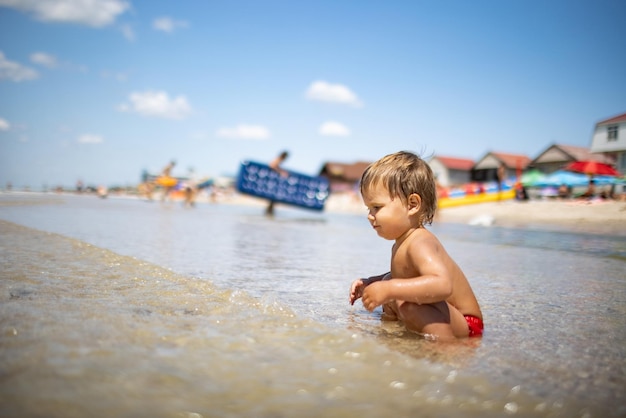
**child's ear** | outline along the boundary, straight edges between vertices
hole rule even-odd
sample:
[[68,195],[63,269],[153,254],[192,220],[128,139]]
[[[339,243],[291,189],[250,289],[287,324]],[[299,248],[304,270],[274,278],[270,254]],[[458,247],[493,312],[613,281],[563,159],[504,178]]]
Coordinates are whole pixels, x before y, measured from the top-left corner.
[[411,214],[419,212],[419,211],[421,207],[421,197],[420,195],[416,193],[412,193],[408,198],[408,203],[409,211]]

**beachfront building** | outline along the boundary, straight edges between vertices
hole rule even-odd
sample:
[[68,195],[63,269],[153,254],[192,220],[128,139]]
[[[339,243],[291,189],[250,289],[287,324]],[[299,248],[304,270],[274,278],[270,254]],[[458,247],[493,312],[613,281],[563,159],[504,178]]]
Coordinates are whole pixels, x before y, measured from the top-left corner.
[[334,162],[328,162],[323,165],[319,175],[328,178],[330,185],[331,192],[340,192],[353,191],[357,187],[363,173],[370,164],[370,162],[357,162],[350,164]]
[[626,113],[596,122],[591,144],[590,151],[595,154],[600,154],[607,159],[609,164],[613,166],[622,173],[626,173]]
[[503,167],[504,171],[503,176],[505,179],[519,175],[525,170],[531,161],[528,156],[520,154],[513,154],[498,152],[489,152],[475,163],[471,171],[471,180],[478,182],[498,182],[498,168]]
[[545,174],[550,174],[561,169],[571,162],[580,161],[596,161],[604,163],[609,163],[608,159],[602,155],[597,154],[593,154],[589,148],[584,147],[560,144],[553,144],[548,147],[530,162],[529,166],[534,168]]
[[456,186],[470,182],[470,174],[474,164],[473,160],[461,158],[441,156],[436,155],[431,158],[428,163],[439,185],[445,187],[451,187]]

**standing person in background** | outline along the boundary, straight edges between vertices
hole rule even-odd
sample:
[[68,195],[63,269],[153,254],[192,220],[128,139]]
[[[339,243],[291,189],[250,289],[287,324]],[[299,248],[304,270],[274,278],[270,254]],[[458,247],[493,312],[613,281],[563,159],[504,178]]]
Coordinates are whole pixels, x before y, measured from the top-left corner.
[[189,174],[187,179],[184,184],[184,201],[183,206],[188,207],[195,207],[195,200],[197,193],[198,188],[198,184],[194,169],[189,167]]
[[141,178],[141,183],[138,188],[140,195],[144,196],[148,201],[152,201],[152,194],[154,190],[155,185],[154,183],[154,179],[151,179],[149,173],[145,170],[143,170]]
[[163,185],[164,191],[161,200],[165,201],[174,187],[175,187],[176,183],[172,177],[171,173],[176,164],[176,160],[172,160],[169,164],[164,167],[161,174],[162,178],[164,178],[165,182]]
[[504,184],[506,175],[506,171],[504,163],[501,163],[498,168],[497,171],[498,193],[498,200],[501,200],[501,194],[504,188]]
[[[289,174],[285,170],[281,168],[281,164],[287,159],[289,155],[288,151],[282,151],[279,155],[268,164],[270,168],[278,172],[282,176],[286,177]],[[274,212],[274,208],[275,202],[272,200],[270,200],[265,213],[269,216],[273,216]]]
[[107,187],[103,185],[99,185],[97,188],[97,196],[101,198],[101,199],[105,199],[108,195],[108,191]]
[[165,177],[171,177],[171,172],[174,167],[175,167],[177,161],[173,160],[164,167],[161,174]]

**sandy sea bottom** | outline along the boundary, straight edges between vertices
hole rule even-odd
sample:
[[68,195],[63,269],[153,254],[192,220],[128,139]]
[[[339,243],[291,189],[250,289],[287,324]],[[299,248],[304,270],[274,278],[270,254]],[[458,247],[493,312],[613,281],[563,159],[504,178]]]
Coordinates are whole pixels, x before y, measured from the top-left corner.
[[404,332],[396,323],[380,323],[378,315],[347,304],[348,285],[355,276],[381,272],[388,261],[389,244],[379,239],[360,218],[327,214],[313,215],[281,209],[274,220],[257,214],[258,209],[205,205],[189,211],[175,205],[80,198],[45,198],[22,202],[0,196],[0,220],[0,243],[0,416],[272,416],[542,416],[585,417],[624,416],[626,300],[623,239],[588,235],[436,225],[432,227],[468,275],[482,305],[487,325],[486,337],[449,345],[430,342]]

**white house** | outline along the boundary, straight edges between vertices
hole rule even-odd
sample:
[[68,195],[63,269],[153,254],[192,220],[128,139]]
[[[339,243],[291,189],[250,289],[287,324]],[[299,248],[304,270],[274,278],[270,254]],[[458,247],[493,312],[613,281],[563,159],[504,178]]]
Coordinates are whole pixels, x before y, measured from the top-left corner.
[[626,174],[626,113],[624,113],[596,123],[592,139],[590,150],[593,153],[603,154],[615,167],[619,171],[623,174]]
[[448,187],[468,183],[470,180],[470,173],[474,164],[473,160],[461,158],[440,156],[433,156],[428,163],[439,184],[444,187]]

